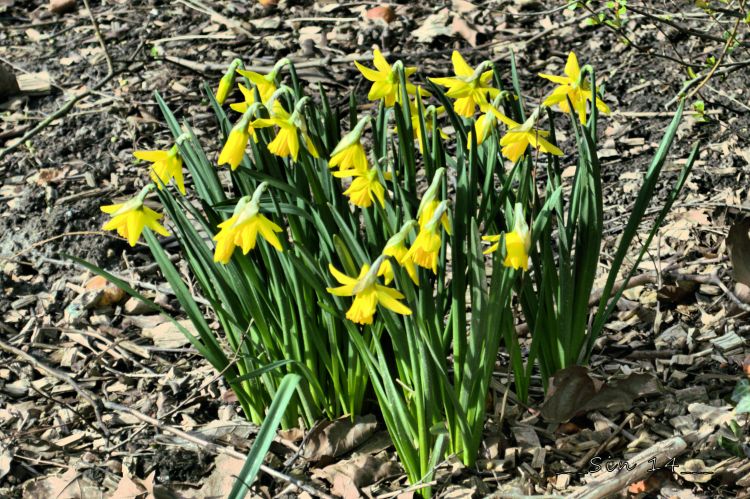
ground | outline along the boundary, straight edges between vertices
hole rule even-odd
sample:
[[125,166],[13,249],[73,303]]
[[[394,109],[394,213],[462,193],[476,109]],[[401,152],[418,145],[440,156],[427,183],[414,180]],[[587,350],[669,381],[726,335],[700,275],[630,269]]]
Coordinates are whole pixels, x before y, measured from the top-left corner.
[[[157,418],[159,422],[245,452],[256,429],[239,421],[237,409],[210,367],[157,317],[123,304],[116,290],[101,285],[65,255],[82,257],[120,275],[168,307],[175,305],[145,246],[132,247],[100,228],[105,219],[98,206],[131,195],[148,181],[144,166],[133,161],[132,150],[164,148],[171,139],[152,96],[158,90],[179,117],[192,123],[207,149],[218,151],[218,133],[202,89],[204,82],[214,89],[227,63],[237,56],[252,66],[270,66],[284,55],[297,62],[301,79],[328,87],[345,103],[350,91],[366,92],[352,60],[368,56],[376,45],[389,56],[420,67],[420,74],[449,74],[451,50],[460,49],[473,64],[489,58],[507,82],[510,54],[513,50],[528,99],[537,103],[551,88],[535,75],[540,72],[560,74],[570,50],[596,69],[613,113],[601,120],[600,137],[607,222],[607,256],[621,233],[644,173],[676,106],[673,100],[693,72],[706,76],[714,63],[718,67],[692,97],[657,192],[663,201],[695,141],[701,141],[701,153],[685,188],[640,269],[643,284],[628,290],[589,366],[596,381],[626,376],[604,398],[574,400],[590,409],[583,415],[534,391],[529,406],[521,405],[507,389],[507,359],[501,351],[482,458],[476,470],[446,463],[438,474],[438,494],[448,497],[543,493],[565,495],[593,480],[592,465],[610,458],[624,463],[636,453],[685,435],[688,448],[669,447],[675,460],[642,477],[624,493],[668,497],[746,497],[750,494],[747,416],[733,413],[731,396],[748,353],[747,309],[732,300],[734,285],[725,241],[729,228],[747,212],[750,177],[750,100],[748,96],[747,41],[734,46],[725,41],[735,25],[739,41],[747,38],[747,24],[735,23],[733,1],[709,15],[690,2],[632,2],[625,26],[587,25],[590,12],[547,0],[404,2],[387,4],[283,1],[269,9],[253,2],[94,1],[90,9],[103,37],[98,37],[83,1],[59,16],[36,2],[0,0],[0,61],[18,74],[48,72],[52,85],[50,94],[15,97],[0,103],[0,172],[0,337],[6,346],[22,350],[110,402]],[[126,412],[103,406],[101,421],[71,384],[5,347],[0,372],[0,497],[66,497],[133,496],[143,490],[201,498],[224,489],[237,462]],[[304,449],[297,455],[303,432],[281,433],[266,464],[330,493],[355,497],[358,489],[374,497],[407,487],[375,417],[341,430],[363,434],[356,440],[367,448],[336,455],[332,466]],[[262,473],[257,491],[260,495],[299,494],[283,480]],[[73,107],[29,139],[23,136],[75,96],[87,92]],[[580,395],[595,384],[585,372],[571,374]],[[601,2],[590,2],[592,10],[612,14]],[[647,382],[633,376],[647,372],[656,375]],[[102,40],[115,71],[110,76]],[[563,425],[552,422],[561,410],[566,417]]]

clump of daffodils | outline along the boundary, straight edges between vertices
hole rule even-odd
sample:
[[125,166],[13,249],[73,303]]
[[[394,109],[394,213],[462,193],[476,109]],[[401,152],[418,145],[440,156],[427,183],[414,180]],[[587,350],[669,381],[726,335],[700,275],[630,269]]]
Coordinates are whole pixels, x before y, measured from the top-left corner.
[[[401,229],[390,237],[372,267],[363,266],[357,279],[349,277],[330,266],[331,272],[342,287],[327,289],[336,296],[354,296],[355,300],[346,317],[359,324],[371,324],[378,303],[404,315],[410,310],[399,302],[404,295],[376,283],[376,277],[383,276],[387,285],[394,280],[394,263],[405,270],[411,281],[418,285],[420,267],[437,274],[440,253],[451,233],[451,202],[438,196],[446,171],[440,167],[422,198],[416,214],[417,220],[405,220]],[[299,98],[291,109],[287,107],[293,90],[278,82],[279,73],[290,61],[282,59],[267,75],[245,69],[237,58],[230,65],[218,85],[216,101],[222,105],[237,87],[243,100],[229,105],[233,110],[242,114],[231,129],[218,157],[217,166],[228,165],[234,171],[242,165],[250,139],[258,143],[258,130],[270,129],[272,138],[265,146],[270,154],[298,163],[302,150],[313,159],[320,156],[309,133],[304,110],[313,103],[306,97]],[[429,78],[430,82],[446,88],[445,96],[453,101],[453,110],[462,118],[477,118],[469,133],[467,147],[484,145],[501,125],[506,129],[499,141],[502,156],[514,163],[521,161],[529,150],[559,156],[564,152],[549,140],[549,132],[539,127],[540,107],[522,123],[516,122],[500,109],[502,101],[509,94],[493,86],[494,65],[486,61],[473,68],[456,50],[452,57],[454,76]],[[395,180],[390,172],[381,170],[377,160],[370,162],[363,140],[372,118],[365,114],[326,156],[332,176],[348,182],[342,193],[358,209],[386,208],[389,187],[382,181]],[[449,138],[435,123],[445,107],[422,104],[420,100],[431,95],[408,80],[416,73],[417,67],[403,67],[400,60],[391,65],[377,48],[373,53],[374,70],[355,61],[356,68],[372,83],[368,95],[369,100],[381,101],[388,108],[400,104],[403,93],[414,96],[408,103],[413,131],[420,151],[424,152],[422,132],[437,133],[442,141]],[[246,254],[255,247],[259,236],[277,251],[284,251],[278,235],[283,229],[260,212],[260,198],[268,186],[264,181],[253,194],[238,199],[231,216],[216,226],[214,262],[228,264],[237,246]],[[575,55],[570,52],[563,76],[539,74],[558,85],[541,106],[556,106],[566,114],[574,110],[583,123],[592,92]],[[101,207],[114,218],[104,225],[104,230],[115,230],[133,246],[146,226],[163,236],[169,234],[158,221],[162,216],[142,204],[149,190],[148,186],[135,198],[125,203]],[[501,238],[504,242],[504,266],[527,271],[530,234],[519,205],[515,205],[513,230],[502,235],[490,235],[483,238],[494,244],[484,253],[489,254],[498,250]],[[176,144],[168,150],[134,152],[136,158],[152,163],[148,174],[160,190],[173,179],[181,194],[187,194],[179,149]],[[609,113],[609,109],[598,96],[593,104],[602,112]]]

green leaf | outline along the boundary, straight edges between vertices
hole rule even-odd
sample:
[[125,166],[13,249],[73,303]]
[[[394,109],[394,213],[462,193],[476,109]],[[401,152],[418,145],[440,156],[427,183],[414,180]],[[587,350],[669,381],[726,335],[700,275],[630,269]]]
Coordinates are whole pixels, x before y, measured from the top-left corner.
[[228,497],[232,499],[243,499],[246,495],[260,468],[264,458],[275,436],[276,431],[289,402],[301,379],[300,375],[292,374],[287,374],[282,381],[275,396],[264,421],[250,450],[244,465]]

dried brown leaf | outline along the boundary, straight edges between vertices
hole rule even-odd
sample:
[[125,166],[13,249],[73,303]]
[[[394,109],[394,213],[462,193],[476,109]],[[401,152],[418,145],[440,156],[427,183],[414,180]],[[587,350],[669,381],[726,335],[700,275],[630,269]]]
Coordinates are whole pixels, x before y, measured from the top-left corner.
[[360,445],[370,438],[377,428],[377,423],[373,414],[363,416],[357,416],[353,422],[347,417],[324,423],[314,428],[308,438],[308,442],[303,453],[304,457],[311,461],[320,461],[334,458],[352,450]]

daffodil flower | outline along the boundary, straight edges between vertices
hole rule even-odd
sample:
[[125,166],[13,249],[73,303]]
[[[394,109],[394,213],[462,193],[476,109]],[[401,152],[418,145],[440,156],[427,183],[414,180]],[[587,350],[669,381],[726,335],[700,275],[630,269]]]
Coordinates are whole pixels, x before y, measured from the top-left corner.
[[[377,100],[384,99],[386,107],[392,107],[395,102],[401,102],[400,82],[398,70],[402,63],[398,61],[391,66],[379,50],[375,49],[373,52],[373,61],[375,69],[369,68],[355,61],[356,66],[365,78],[373,83],[368,94],[368,99],[373,101]],[[408,82],[408,77],[416,72],[417,67],[405,67],[404,73],[407,80],[406,85],[407,93],[412,95],[417,92],[417,88],[412,84]],[[420,95],[428,96],[430,94],[420,88]]]
[[[451,227],[447,215],[448,201],[441,201],[433,210],[430,218],[423,224],[420,223],[420,230],[415,240],[404,257],[404,261],[408,260],[412,261],[421,267],[432,270],[436,275],[437,271],[437,263],[442,241],[439,229],[441,224],[449,236],[451,233]],[[431,203],[427,208],[431,210]]]
[[396,313],[403,315],[409,315],[413,312],[400,301],[405,296],[393,288],[378,284],[377,277],[382,263],[385,257],[381,255],[374,263],[372,267],[366,264],[362,266],[359,275],[355,278],[348,276],[329,264],[329,271],[342,286],[327,288],[327,291],[335,296],[354,296],[353,302],[346,314],[346,318],[357,324],[372,324],[378,304]]
[[265,75],[248,70],[238,69],[237,72],[256,85],[262,101],[264,103],[268,102],[277,89],[276,78],[282,67],[290,63],[289,59],[283,58],[277,62],[271,72]]
[[257,237],[259,233],[268,243],[279,251],[283,251],[280,241],[276,233],[284,230],[259,212],[260,196],[267,186],[264,181],[256,189],[252,197],[246,195],[240,199],[235,207],[232,217],[218,225],[220,232],[213,238],[216,243],[214,261],[224,264],[228,264],[236,246],[241,246],[244,255],[256,246]]
[[[575,52],[570,51],[564,70],[565,76],[552,75],[540,73],[539,76],[560,85],[549,95],[542,104],[547,107],[557,105],[563,113],[570,113],[569,98],[582,124],[586,123],[587,102],[591,100],[592,94],[590,84],[584,80]],[[595,104],[598,110],[604,114],[609,114],[611,109],[598,97],[596,97]]]
[[[476,132],[476,143],[479,147],[491,133],[497,124],[497,118],[493,111],[494,107],[490,104],[481,107],[483,114],[475,121],[474,129]],[[467,148],[472,148],[472,138],[474,134],[474,130],[468,133],[467,142]]]
[[302,114],[302,110],[309,100],[307,96],[299,100],[291,114],[285,110],[280,102],[272,98],[272,117],[257,119],[250,125],[256,128],[278,126],[279,130],[275,138],[268,145],[268,151],[275,155],[282,157],[292,156],[293,161],[297,161],[300,148],[299,133],[303,137],[307,149],[313,157],[318,157],[318,153],[306,131],[306,127]]
[[550,135],[548,131],[540,130],[536,128],[536,122],[538,115],[538,108],[522,125],[505,116],[495,109],[492,113],[506,124],[509,128],[505,135],[501,138],[500,143],[502,147],[502,154],[514,163],[523,155],[529,145],[543,152],[559,156],[563,155],[563,152],[556,146],[545,139]]
[[103,212],[111,215],[112,219],[103,225],[102,230],[116,230],[121,237],[126,238],[131,246],[135,245],[145,227],[149,228],[155,232],[163,236],[168,236],[169,232],[157,221],[164,216],[158,213],[144,205],[145,198],[151,189],[153,189],[153,184],[147,184],[138,195],[125,203],[103,206],[100,208]]
[[[514,210],[514,226],[513,231],[505,234],[505,241],[506,257],[503,262],[504,266],[528,271],[529,252],[531,245],[531,234],[528,226],[525,220],[522,207],[520,203],[516,203]],[[490,254],[499,249],[501,235],[482,236],[483,240],[493,243],[488,249],[484,251],[484,254]]]
[[235,170],[241,162],[246,148],[251,135],[255,138],[255,131],[250,121],[258,105],[256,104],[248,107],[248,108],[240,119],[235,125],[230,132],[226,142],[221,150],[218,161],[219,166],[229,164],[232,170]]
[[236,103],[230,104],[230,108],[233,110],[244,114],[250,106],[256,102],[255,97],[255,92],[240,83],[238,86],[244,98],[244,101]]
[[453,51],[452,60],[455,76],[442,78],[429,78],[432,82],[447,88],[446,96],[455,100],[454,109],[461,117],[472,117],[477,106],[489,103],[488,96],[493,99],[500,91],[491,86],[493,70],[483,71],[490,63],[486,60],[475,69],[471,68],[458,51]]
[[133,155],[138,159],[151,162],[150,177],[160,190],[164,184],[165,186],[173,177],[180,192],[184,195],[186,194],[182,168],[182,159],[179,154],[177,145],[174,146],[168,150],[157,150],[153,151],[139,150],[134,151]]
[[215,95],[217,102],[221,105],[223,105],[234,84],[235,71],[243,63],[238,59],[234,59],[230,64],[226,72],[221,79]]
[[[411,259],[407,257],[408,250],[405,245],[406,239],[411,231],[418,224],[412,220],[404,224],[399,232],[389,239],[384,248],[382,254],[385,256],[390,256],[394,258],[398,264],[405,269],[415,285],[419,285],[419,279],[417,269],[415,264]],[[382,264],[378,275],[383,276],[386,285],[390,283],[394,278],[394,271],[390,259],[385,259]]]
[[[356,206],[364,208],[370,207],[376,198],[382,207],[385,207],[384,196],[385,190],[378,177],[378,170],[375,166],[369,169],[359,169],[358,168],[334,172],[333,175],[339,178],[354,178],[348,188],[343,194],[348,196],[351,202]],[[389,181],[392,176],[388,173],[384,173],[384,178]]]
[[334,167],[338,166],[341,171],[354,170],[367,171],[367,160],[365,152],[360,140],[365,126],[370,122],[370,117],[365,115],[357,124],[354,128],[342,138],[332,152],[329,162],[329,167]]

